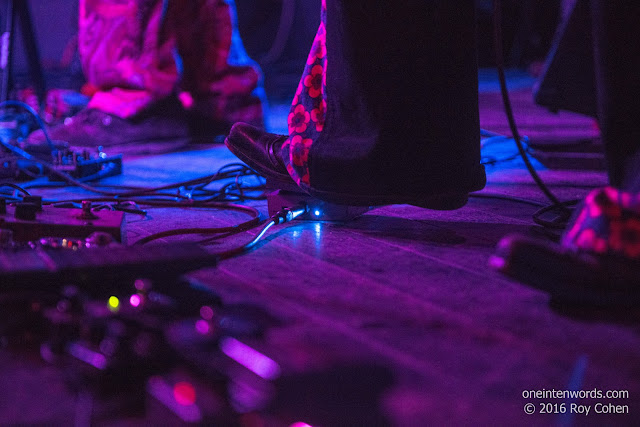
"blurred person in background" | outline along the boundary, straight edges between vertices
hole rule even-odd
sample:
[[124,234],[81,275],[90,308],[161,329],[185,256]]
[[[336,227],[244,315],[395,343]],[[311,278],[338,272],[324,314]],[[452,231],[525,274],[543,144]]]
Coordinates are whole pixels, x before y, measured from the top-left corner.
[[[233,123],[239,121],[247,122],[259,127],[263,127],[263,106],[260,70],[245,52],[237,29],[233,0],[199,0],[179,1],[157,0],[80,0],[78,48],[85,77],[93,92],[87,108],[49,131],[52,140],[65,142],[74,147],[109,147],[111,152],[131,152],[142,153],[163,152],[181,148],[193,142],[212,142],[216,136],[226,134]],[[36,131],[28,138],[31,143],[43,142],[43,131]]]

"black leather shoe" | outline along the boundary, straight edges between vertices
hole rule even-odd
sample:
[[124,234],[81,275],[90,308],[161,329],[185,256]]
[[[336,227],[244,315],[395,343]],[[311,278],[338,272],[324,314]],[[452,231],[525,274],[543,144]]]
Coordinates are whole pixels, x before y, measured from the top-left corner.
[[359,194],[345,194],[333,192],[327,192],[312,188],[306,191],[299,187],[288,173],[284,162],[281,156],[281,149],[288,136],[268,133],[256,127],[243,123],[237,123],[232,128],[229,135],[225,141],[225,145],[242,161],[261,175],[265,177],[269,186],[290,192],[306,193],[315,198],[334,204],[350,206],[379,206],[393,204],[409,204],[425,208],[443,210],[450,210],[457,209],[465,205],[468,199],[468,192],[437,195],[412,197],[408,196]]
[[261,175],[268,179],[270,184],[283,190],[304,192],[293,180],[287,171],[285,164],[281,156],[281,150],[282,146],[288,137],[284,135],[279,135],[265,132],[265,131],[245,123],[237,123],[232,128],[228,136],[225,140],[225,144],[233,154]]

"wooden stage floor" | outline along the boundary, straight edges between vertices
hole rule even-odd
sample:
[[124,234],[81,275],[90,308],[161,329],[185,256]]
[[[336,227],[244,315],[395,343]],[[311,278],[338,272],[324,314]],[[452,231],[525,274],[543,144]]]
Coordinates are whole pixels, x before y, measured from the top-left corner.
[[[269,345],[299,354],[303,369],[317,369],[334,363],[374,366],[361,380],[372,396],[351,398],[334,404],[335,413],[354,414],[330,421],[344,425],[372,425],[384,421],[397,426],[446,425],[551,425],[632,424],[640,419],[640,332],[638,313],[613,313],[561,309],[550,305],[548,295],[515,282],[490,270],[487,262],[500,238],[510,233],[540,234],[530,217],[537,208],[511,201],[471,198],[467,206],[454,212],[437,212],[404,205],[378,208],[349,223],[297,222],[274,228],[254,251],[189,275],[191,279],[218,292],[226,303],[251,302],[262,306],[283,321],[267,335]],[[192,151],[125,161],[125,174],[107,182],[136,185],[157,185],[208,175],[234,158],[222,145]],[[578,138],[595,136],[592,120],[569,114],[553,115],[532,104],[526,80],[514,90],[517,117],[522,124],[522,133],[537,138]],[[127,234],[130,243],[148,234],[197,222],[199,226],[231,225],[243,221],[243,214],[220,211],[171,210],[150,208],[148,219],[128,215]],[[524,398],[523,391],[576,389],[629,390],[629,399],[583,399],[576,403],[592,406],[590,414],[540,414],[540,403],[571,404],[573,400]],[[4,376],[0,411],[9,417],[4,421],[41,422],[69,419],[69,404],[48,405],[39,415],[28,411],[30,404],[23,399],[7,397],[6,383],[30,372],[35,385],[38,380],[31,362],[19,361],[20,368]],[[520,160],[489,166],[486,193],[500,193],[544,202],[544,198],[532,182]],[[541,170],[541,176],[561,199],[581,198],[592,188],[606,184],[604,172]],[[506,134],[505,120],[495,91],[489,84],[481,95],[482,127]],[[595,414],[593,407],[597,402],[629,405],[629,414]],[[214,252],[245,242],[257,232],[250,231],[207,247]],[[43,388],[37,400],[60,402],[60,387]],[[49,197],[81,193],[76,190],[48,190]],[[537,413],[528,416],[524,410],[526,403],[533,403]],[[272,116],[271,127],[277,130],[284,118]],[[266,202],[251,202],[256,207],[266,214]],[[513,153],[512,146],[503,146],[503,153]],[[201,240],[198,235],[185,240]]]

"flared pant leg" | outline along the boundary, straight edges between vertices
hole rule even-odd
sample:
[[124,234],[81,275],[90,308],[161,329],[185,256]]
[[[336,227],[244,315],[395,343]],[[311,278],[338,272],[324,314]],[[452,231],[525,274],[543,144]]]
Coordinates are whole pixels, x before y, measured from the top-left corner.
[[477,65],[475,38],[475,13],[473,0],[410,0],[394,3],[366,0],[323,0],[320,27],[313,45],[289,115],[289,138],[282,148],[290,175],[303,189],[340,194],[407,196],[411,197],[479,190],[485,185],[485,175],[480,160]]

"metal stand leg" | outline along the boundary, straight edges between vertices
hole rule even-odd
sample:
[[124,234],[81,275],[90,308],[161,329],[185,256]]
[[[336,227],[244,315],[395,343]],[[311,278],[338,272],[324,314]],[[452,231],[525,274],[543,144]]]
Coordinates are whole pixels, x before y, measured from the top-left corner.
[[26,51],[31,81],[34,86],[35,92],[40,106],[44,107],[45,99],[46,88],[43,70],[41,65],[40,54],[33,27],[33,23],[29,7],[27,0],[19,0],[14,12],[18,14],[22,31],[23,43]]
[[27,0],[7,0],[5,12],[5,29],[1,37],[0,52],[0,69],[2,76],[0,83],[0,101],[7,101],[13,85],[13,48],[15,37],[15,21],[18,17],[21,29],[24,47],[26,51],[30,75],[40,106],[44,106],[44,102],[46,87],[38,47],[35,37],[31,16]]
[[5,12],[5,24],[4,31],[1,38],[0,57],[0,67],[2,71],[2,77],[0,91],[0,101],[3,102],[8,100],[10,88],[12,84],[11,80],[12,74],[12,60],[14,33],[14,0],[7,0]]

